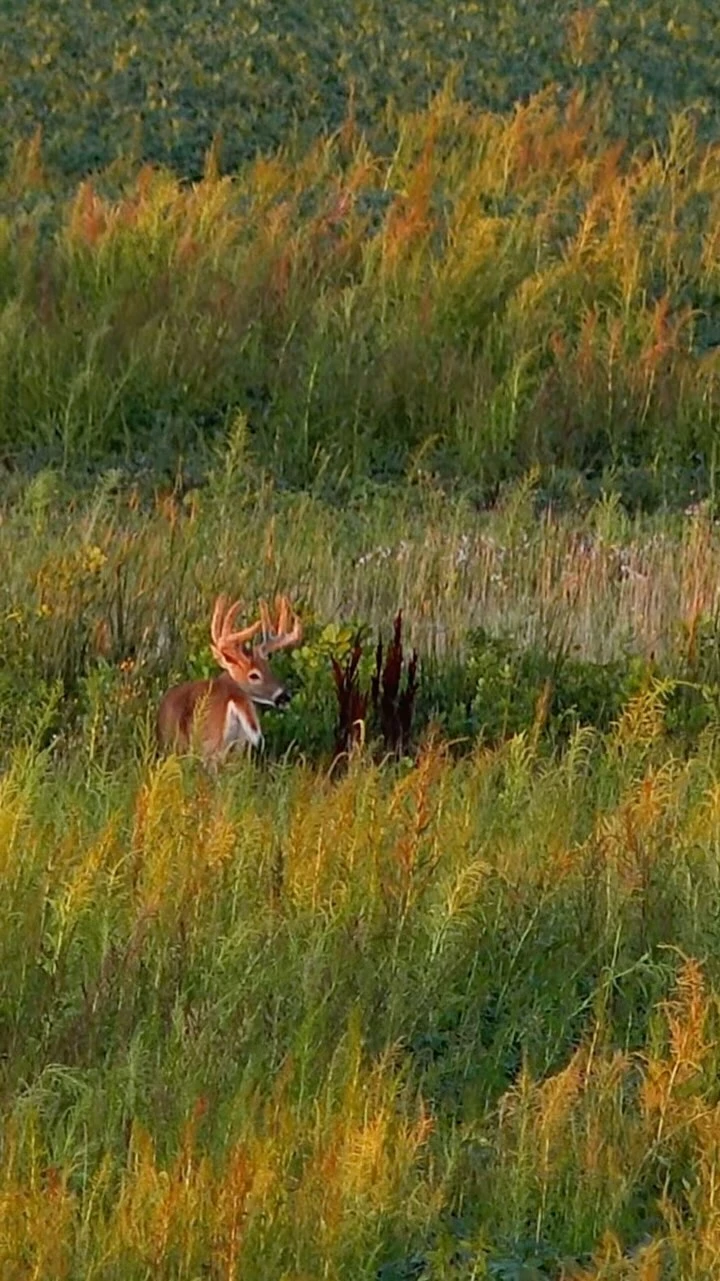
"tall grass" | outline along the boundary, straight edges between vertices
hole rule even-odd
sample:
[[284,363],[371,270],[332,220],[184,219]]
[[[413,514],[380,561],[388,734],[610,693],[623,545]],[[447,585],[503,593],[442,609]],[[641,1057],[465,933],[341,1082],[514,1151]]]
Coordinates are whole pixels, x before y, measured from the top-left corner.
[[717,295],[718,158],[715,146],[698,143],[688,116],[677,117],[666,147],[625,153],[605,138],[595,109],[574,99],[563,112],[541,96],[506,117],[479,113],[443,94],[427,112],[401,120],[392,154],[374,154],[352,123],[293,163],[277,153],[223,178],[211,153],[204,179],[191,187],[148,167],[120,184],[112,174],[84,182],[68,203],[44,172],[38,141],[19,148],[2,193],[6,209],[0,230],[0,443],[9,456],[40,450],[66,461],[144,455],[172,470],[177,457],[246,412],[253,454],[286,481],[304,486],[433,470],[462,478],[485,496],[532,465],[618,477],[635,501],[655,501],[713,487],[718,419]]
[[[720,542],[711,511],[703,506],[675,518],[628,517],[613,498],[603,498],[582,514],[538,513],[537,477],[508,489],[492,511],[482,512],[461,496],[450,503],[444,491],[428,482],[372,493],[341,508],[310,494],[287,494],[253,472],[232,435],[204,485],[184,494],[160,481],[129,481],[113,469],[81,488],[49,468],[29,478],[9,476],[0,510],[0,644],[3,652],[2,707],[17,732],[20,704],[28,703],[26,731],[39,724],[38,697],[51,707],[54,687],[77,694],[79,682],[104,723],[107,698],[121,726],[131,726],[163,681],[204,670],[209,661],[208,620],[214,594],[229,591],[243,597],[250,612],[261,595],[286,589],[303,608],[313,663],[321,657],[315,642],[345,643],[358,623],[387,628],[398,606],[404,609],[407,639],[425,659],[445,664],[464,659],[472,629],[512,636],[520,644],[603,663],[630,655],[659,660],[666,672],[718,679],[716,628],[720,574]],[[313,713],[315,687],[305,712]]]
[[58,774],[43,755],[18,749],[2,783],[2,991],[0,1255],[4,1276],[48,1278],[484,1276],[524,1262],[539,1275],[707,1278],[717,1265],[716,1170],[718,801],[716,749],[708,742],[685,761],[660,756],[643,716],[602,742],[581,731],[562,760],[543,764],[523,738],[453,765],[440,745],[429,746],[413,771],[372,766],[358,757],[339,783],[306,768],[261,770],[242,762],[216,782],[174,761],[101,770],[69,764]]
[[[351,126],[296,164],[279,155],[222,178],[212,159],[196,187],[147,169],[124,184],[107,174],[63,204],[34,147],[17,152],[0,229],[0,975],[0,1275],[16,1281],[255,1278],[469,1281],[478,1277],[701,1281],[718,1273],[717,1171],[719,767],[718,538],[714,493],[717,156],[679,119],[666,152],[625,155],[606,146],[591,109],[574,102],[563,116],[541,99],[505,118],[477,114],[443,96],[428,114],[404,120],[393,155],[374,156]],[[296,696],[283,720],[267,713],[268,753],[210,777],[194,760],[155,756],[152,709],[169,681],[210,671],[208,615],[215,592],[236,592],[250,610],[276,587],[291,594],[306,621],[306,645],[285,662]],[[438,731],[444,685],[486,697],[492,639],[509,634],[521,647],[597,663],[643,661],[644,678],[597,728],[575,716],[559,741],[542,735],[550,695],[543,685],[518,732],[478,733],[461,754]],[[369,743],[334,770],[324,748],[334,709],[329,655],[343,652],[360,624],[387,628],[398,607],[421,660],[421,694],[436,722],[408,758],[379,761]],[[672,734],[670,691],[681,686],[703,696],[708,714]],[[641,511],[666,493],[674,514]],[[695,484],[708,501],[678,504]]]
[[[717,733],[713,724],[678,751],[666,736],[663,687],[642,688],[604,737],[586,725],[575,730],[562,753],[549,754],[532,727],[492,748],[479,743],[460,761],[438,737],[428,739],[415,762],[379,763],[358,750],[341,776],[313,752],[312,724],[332,683],[319,636],[340,637],[352,617],[384,624],[399,603],[423,659],[461,660],[472,623],[551,645],[560,633],[590,657],[662,647],[669,662],[703,664],[716,602],[718,532],[704,509],[674,520],[628,516],[608,499],[575,519],[536,519],[532,478],[485,515],[425,485],[346,509],[249,481],[231,439],[208,486],[185,495],[107,474],[83,493],[54,471],[10,480],[0,519],[3,763],[0,785],[0,1129],[0,1255],[3,1277],[101,1278],[514,1276],[707,1278],[716,1266],[715,1179],[718,840]],[[207,668],[208,607],[215,589],[237,590],[249,603],[278,583],[302,601],[310,648],[295,673],[298,741],[281,757],[271,744],[265,763],[239,759],[215,780],[189,761],[154,759],[150,734],[154,699],[169,679]]]

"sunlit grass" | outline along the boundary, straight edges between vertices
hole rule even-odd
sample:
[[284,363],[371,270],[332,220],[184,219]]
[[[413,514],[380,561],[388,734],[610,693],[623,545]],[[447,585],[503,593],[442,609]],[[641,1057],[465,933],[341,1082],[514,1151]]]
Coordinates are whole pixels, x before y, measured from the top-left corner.
[[[669,1276],[707,1277],[717,1251],[712,1197],[719,821],[716,736],[712,727],[678,751],[666,736],[663,684],[640,690],[605,736],[582,726],[551,756],[530,721],[521,735],[455,760],[441,738],[430,738],[415,762],[384,763],[360,751],[343,772],[329,771],[309,726],[285,760],[235,761],[215,779],[188,761],[152,757],[152,709],[163,685],[205,667],[210,606],[215,590],[235,590],[249,602],[277,583],[301,600],[310,631],[360,618],[384,625],[399,604],[422,660],[462,661],[471,624],[551,645],[568,637],[589,657],[660,647],[670,665],[696,662],[716,603],[718,533],[704,509],[675,519],[629,518],[609,499],[575,518],[537,519],[532,477],[487,514],[424,484],[344,510],[238,474],[231,442],[209,484],[187,496],[110,477],[81,491],[51,471],[12,484],[1,519],[4,769],[0,793],[3,1145],[0,1244],[4,1275],[57,1277],[297,1276],[470,1276],[524,1260],[544,1276],[624,1277]],[[40,1230],[51,1203],[53,1230]]]
[[[671,1262],[671,1275],[704,1278],[718,1256],[712,1196],[715,1149],[718,820],[715,749],[707,745],[684,761],[658,754],[652,731],[637,717],[631,741],[622,725],[604,744],[580,737],[556,763],[542,762],[521,739],[453,765],[440,745],[428,747],[412,771],[357,760],[337,784],[304,767],[264,771],[246,763],[213,780],[175,761],[85,775],[18,750],[2,786],[3,1149],[0,1236],[4,1275],[126,1277],[316,1275],[401,1276],[413,1256],[442,1276],[482,1275],[483,1258],[534,1257],[555,1276],[564,1257],[573,1276],[643,1275],[654,1250]],[[622,1273],[609,1272],[613,1240],[638,1252]]]
[[400,120],[392,154],[376,154],[352,125],[293,161],[279,153],[222,178],[212,154],[203,180],[190,187],[170,174],[145,169],[120,187],[110,176],[84,181],[69,201],[44,174],[37,140],[18,153],[4,191],[7,210],[0,228],[0,443],[11,455],[40,450],[65,462],[123,456],[177,470],[179,449],[187,456],[246,412],[251,454],[285,481],[316,488],[436,470],[485,496],[533,466],[565,469],[554,482],[565,495],[577,470],[616,480],[635,504],[712,491],[717,427],[717,232],[720,183],[716,148],[698,143],[688,116],[677,117],[665,148],[627,152],[604,136],[597,108],[574,98],[563,112],[541,95],[506,117],[477,113],[444,93],[427,112]]
[[[275,155],[224,179],[212,157],[194,188],[147,169],[113,192],[107,175],[61,199],[44,173],[38,143],[16,154],[0,238],[0,768],[0,1273],[3,1279],[272,1278],[404,1281],[487,1277],[704,1281],[718,1272],[717,1157],[718,900],[720,859],[718,594],[720,549],[715,500],[717,156],[679,119],[665,152],[624,155],[602,138],[594,108],[534,101],[506,118],[476,114],[443,95],[429,113],[402,121],[393,155],[373,155],[352,126],[295,162]],[[195,760],[156,756],[152,718],[170,682],[212,671],[208,631],[214,595],[230,591],[252,613],[276,588],[291,595],[306,624],[306,644],[284,662],[295,697],[283,719],[267,711],[267,753],[210,775]],[[332,762],[333,688],[329,664],[362,625],[385,634],[401,608],[406,643],[419,651],[424,720],[405,759],[386,758],[369,736],[342,762]],[[556,661],[617,662],[622,699],[546,734],[553,681],[528,676],[523,724],[461,720],[488,677],[482,649],[501,636]],[[459,706],[462,742],[452,740],[450,707]]]

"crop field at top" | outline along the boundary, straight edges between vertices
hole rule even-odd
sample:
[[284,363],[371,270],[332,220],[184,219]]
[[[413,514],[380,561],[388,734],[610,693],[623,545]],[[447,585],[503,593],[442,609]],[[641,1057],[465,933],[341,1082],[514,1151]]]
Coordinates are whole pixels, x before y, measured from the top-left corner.
[[[7,0],[0,20],[0,1281],[718,1281],[720,1248],[720,6],[707,3],[572,4],[217,0],[133,4]],[[293,695],[286,709],[260,708],[265,748],[208,764],[195,753],[157,750],[155,710],[170,685],[218,672],[209,640],[214,600],[229,592],[250,624],[264,599],[286,592],[303,622],[302,641],[269,661]]]

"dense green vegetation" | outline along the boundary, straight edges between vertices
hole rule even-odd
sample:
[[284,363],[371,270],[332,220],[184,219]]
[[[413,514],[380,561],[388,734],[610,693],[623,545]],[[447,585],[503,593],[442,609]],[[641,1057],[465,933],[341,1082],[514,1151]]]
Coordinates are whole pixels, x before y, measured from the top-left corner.
[[149,0],[146,4],[91,0],[24,0],[23,5],[5,3],[0,14],[0,78],[7,89],[0,100],[0,135],[6,156],[15,140],[41,127],[51,165],[73,179],[130,153],[193,177],[202,172],[204,154],[219,131],[226,167],[297,140],[302,144],[342,124],[351,108],[360,124],[383,137],[389,102],[402,112],[424,108],[452,72],[460,95],[479,109],[504,111],[553,84],[563,97],[575,91],[600,97],[607,133],[638,143],[666,132],[672,114],[691,105],[707,138],[716,135],[720,106],[720,13],[712,0],[630,0],[628,4],[579,6],[572,0],[507,0],[491,5],[465,0],[448,5],[431,0],[250,0],[241,6],[229,0]]
[[[706,4],[400,4],[28,3],[0,8],[0,750],[0,1279],[9,1281],[707,1281],[720,1275],[718,1045],[720,1018],[720,662],[717,446],[720,421],[720,12]],[[210,773],[193,757],[157,756],[154,708],[171,682],[214,671],[208,632],[214,595],[232,591],[252,614],[276,589],[290,594],[306,624],[303,646],[272,660],[295,694],[285,713],[263,712],[266,752]],[[359,704],[401,609],[406,654],[419,653],[411,726],[397,750],[372,697],[362,724],[343,725],[342,676],[357,651]]]

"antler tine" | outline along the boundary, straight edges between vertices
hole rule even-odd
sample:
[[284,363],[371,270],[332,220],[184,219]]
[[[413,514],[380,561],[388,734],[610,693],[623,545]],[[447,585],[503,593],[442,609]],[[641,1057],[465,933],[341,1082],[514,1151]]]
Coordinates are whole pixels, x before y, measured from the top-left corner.
[[238,600],[227,607],[227,600],[226,596],[219,596],[216,601],[213,617],[211,631],[213,642],[217,645],[230,645],[242,644],[252,639],[258,632],[262,626],[262,622],[258,621],[246,627],[236,631],[231,630],[233,619],[242,602]]
[[216,646],[220,644],[223,639],[225,617],[226,613],[225,607],[227,598],[223,595],[219,595],[216,599],[213,612],[211,624],[211,639]]
[[226,612],[224,624],[224,638],[226,642],[233,643],[243,643],[253,638],[258,633],[262,625],[261,619],[247,626],[236,631],[231,630],[232,621],[242,603],[239,599],[231,605]]
[[297,645],[301,642],[303,634],[302,622],[294,612],[287,596],[277,596],[276,601],[276,612],[277,622],[273,624],[266,601],[261,602],[260,609],[263,622],[263,640],[259,648],[265,657],[284,648],[289,648]]

